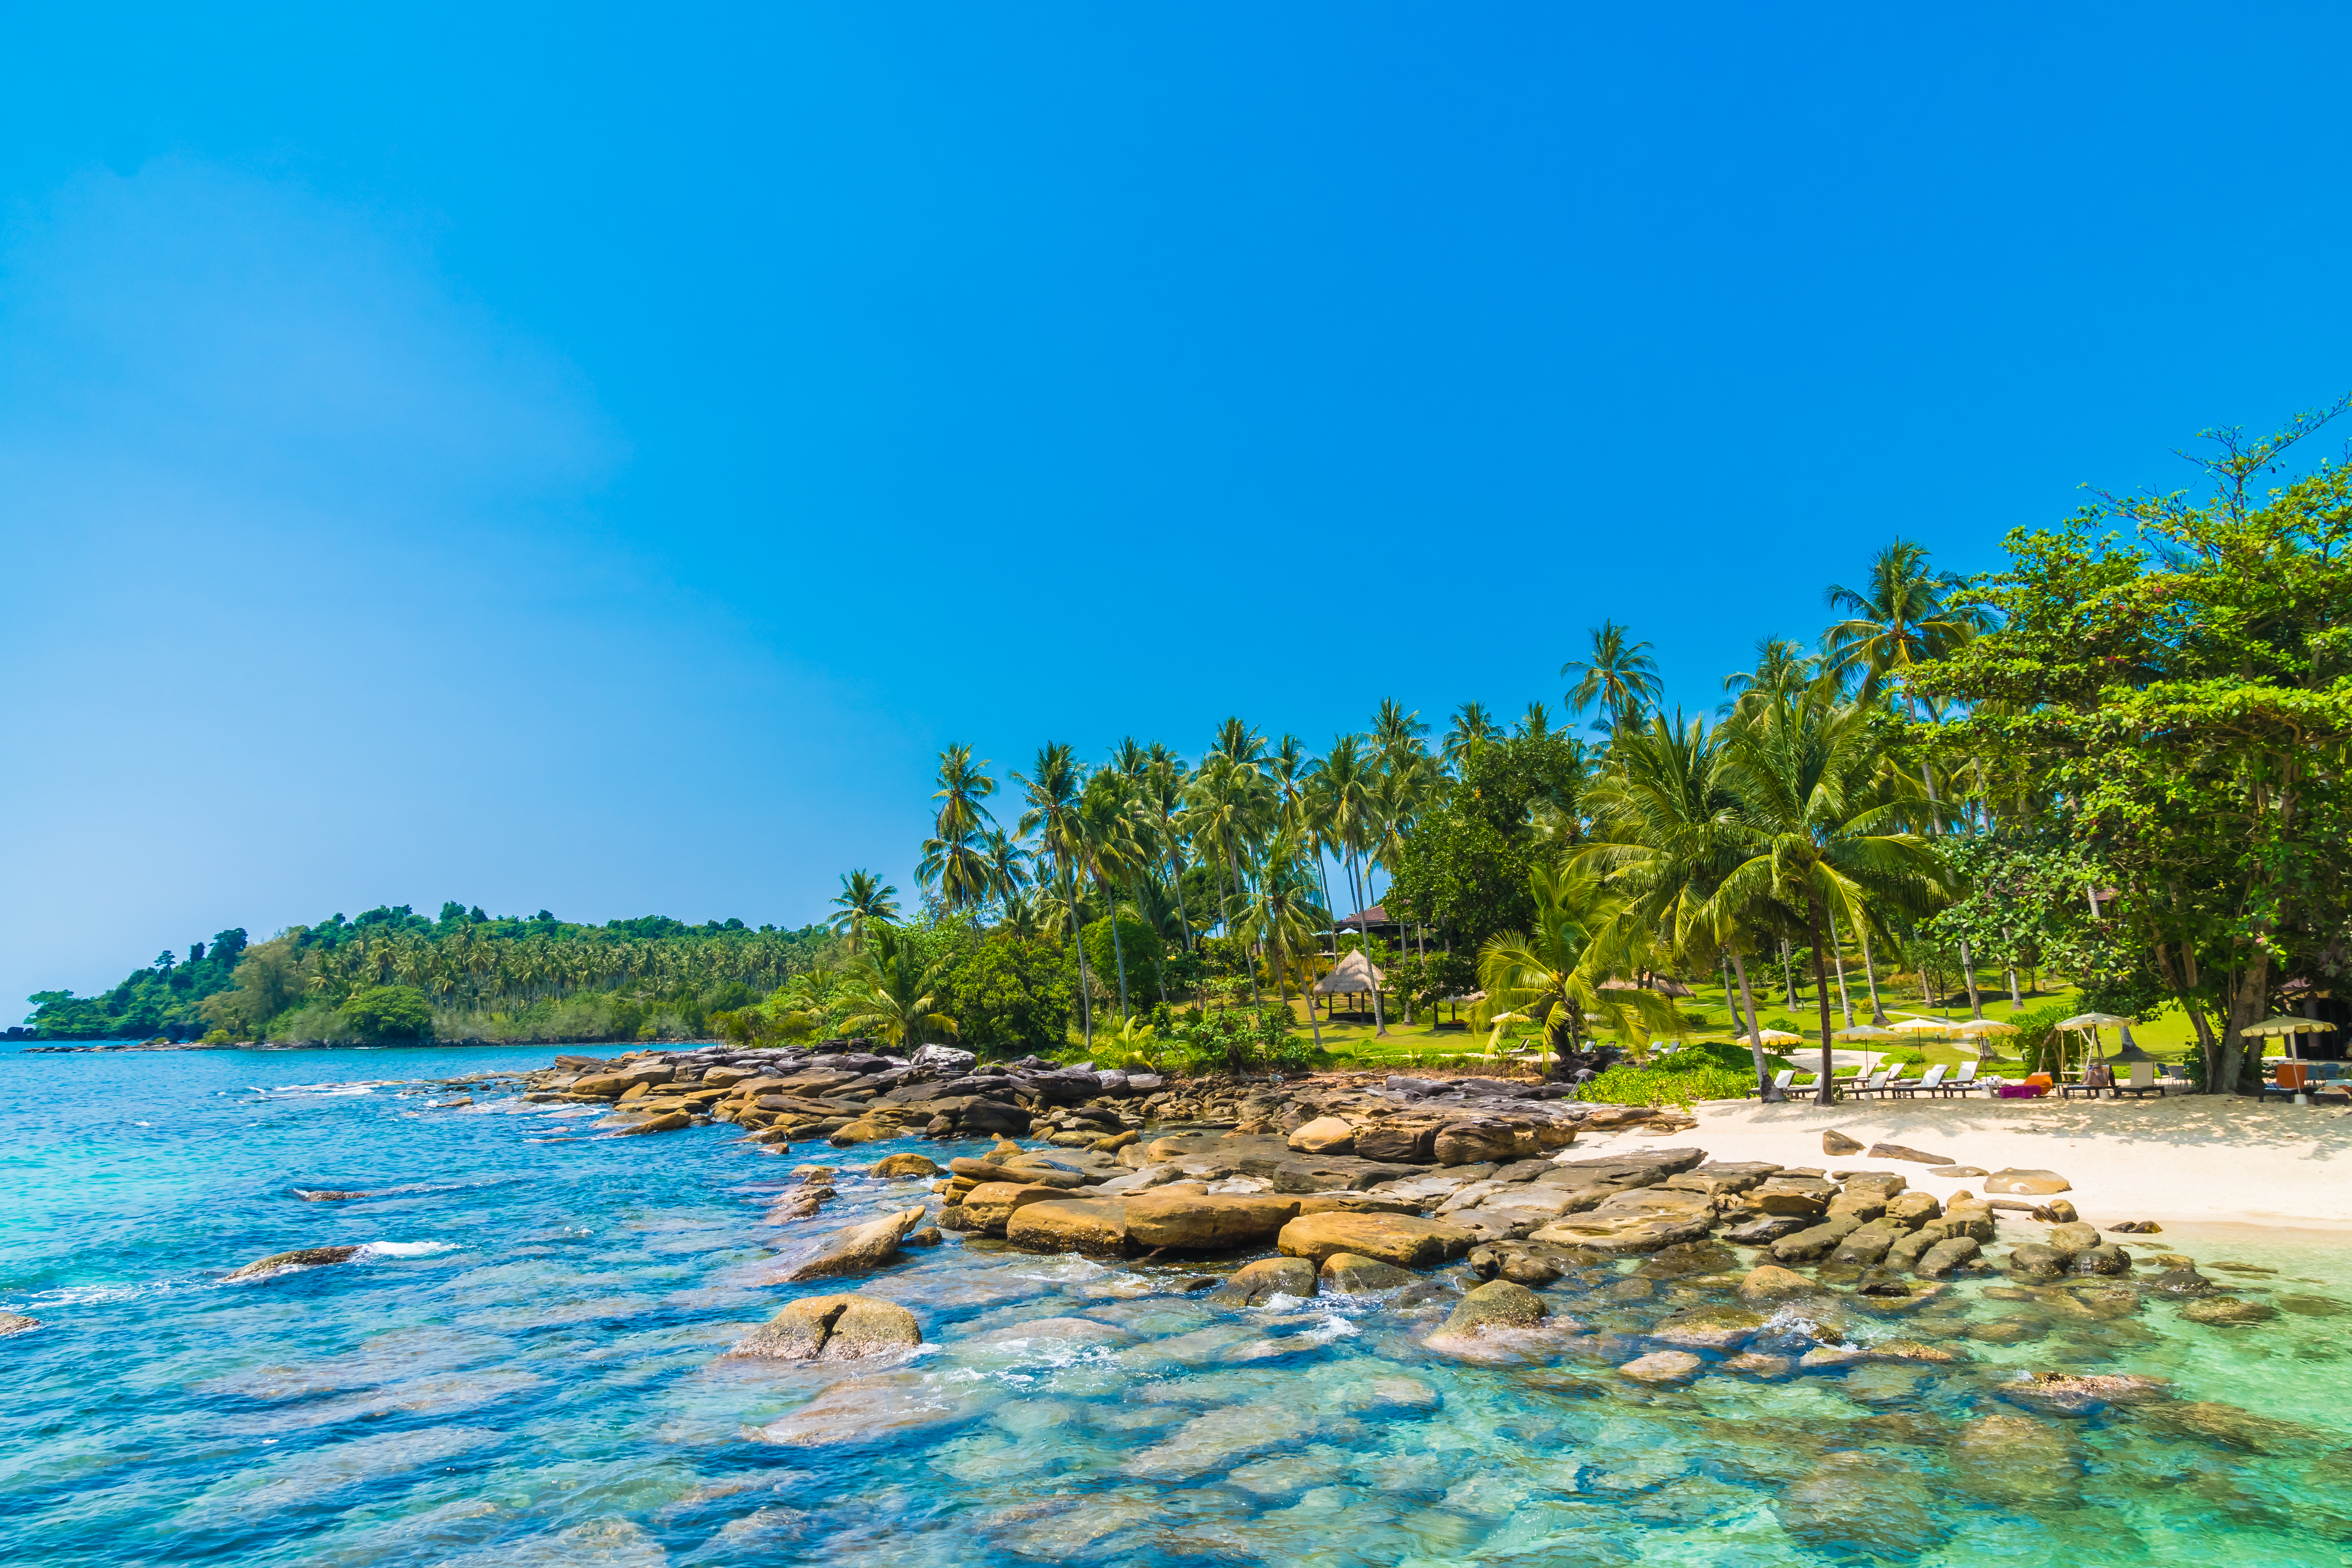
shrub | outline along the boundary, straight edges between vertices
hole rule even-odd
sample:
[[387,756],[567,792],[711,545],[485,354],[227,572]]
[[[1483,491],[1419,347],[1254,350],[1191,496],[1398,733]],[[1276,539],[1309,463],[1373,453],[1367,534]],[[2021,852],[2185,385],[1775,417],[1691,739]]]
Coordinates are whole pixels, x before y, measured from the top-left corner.
[[432,1009],[423,992],[411,985],[373,986],[356,993],[344,1002],[339,1011],[361,1041],[422,1041],[432,1035]]
[[1590,1102],[1655,1106],[1671,1102],[1685,1109],[1696,1100],[1740,1099],[1754,1086],[1751,1073],[1712,1065],[1679,1070],[1656,1066],[1640,1067],[1622,1065],[1610,1068],[1578,1089],[1576,1099]]

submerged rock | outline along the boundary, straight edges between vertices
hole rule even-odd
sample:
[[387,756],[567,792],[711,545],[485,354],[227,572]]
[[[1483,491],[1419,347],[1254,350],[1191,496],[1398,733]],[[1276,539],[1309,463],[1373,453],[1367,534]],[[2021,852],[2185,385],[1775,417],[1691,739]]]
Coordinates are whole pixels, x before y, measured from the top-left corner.
[[976,1393],[951,1389],[919,1373],[904,1372],[848,1379],[827,1386],[804,1405],[764,1427],[747,1429],[743,1435],[754,1440],[793,1447],[825,1447],[893,1440],[912,1430],[960,1422],[977,1413],[980,1401]]
[[1321,1281],[1344,1293],[1364,1293],[1413,1284],[1414,1277],[1408,1269],[1356,1254],[1343,1252],[1331,1254],[1323,1260],[1320,1270]]
[[832,1278],[873,1271],[897,1257],[902,1238],[922,1221],[927,1209],[919,1205],[863,1225],[850,1226],[824,1238],[815,1253],[798,1261],[772,1278],[772,1283],[794,1283],[820,1278]]
[[2055,1502],[2071,1496],[2080,1480],[2081,1468],[2072,1436],[2065,1430],[2025,1415],[1990,1414],[1969,1422],[1955,1438],[1950,1448],[1958,1468],[1969,1478],[1971,1489],[2000,1502],[2025,1504]]
[[790,1304],[729,1354],[739,1359],[800,1361],[845,1361],[899,1354],[920,1345],[922,1336],[913,1313],[897,1303],[851,1293],[806,1298]]
[[1264,1304],[1278,1294],[1304,1300],[1318,1293],[1318,1276],[1315,1267],[1300,1258],[1279,1258],[1256,1260],[1235,1271],[1209,1300],[1221,1306],[1242,1307]]
[[2095,1374],[2041,1373],[1998,1384],[1995,1391],[2010,1401],[2049,1412],[2069,1415],[2087,1415],[2111,1405],[2144,1404],[2168,1396],[2169,1386],[2160,1379],[2138,1374]]
[[1784,1529],[1798,1541],[1845,1562],[1860,1555],[1911,1561],[1936,1544],[1947,1533],[1924,1505],[1921,1481],[1906,1477],[1876,1452],[1837,1452],[1825,1455],[1815,1468],[1780,1492],[1771,1504]]
[[1736,1307],[1697,1307],[1673,1313],[1653,1329],[1651,1336],[1666,1343],[1696,1349],[1729,1351],[1738,1349],[1764,1327],[1765,1319],[1757,1312]]
[[1549,1308],[1535,1292],[1507,1280],[1495,1280],[1469,1291],[1454,1308],[1430,1342],[1470,1338],[1493,1329],[1518,1329],[1531,1327],[1550,1315]]
[[1655,1384],[1686,1382],[1703,1370],[1705,1363],[1700,1356],[1683,1351],[1661,1351],[1645,1355],[1624,1363],[1618,1368],[1620,1374],[1641,1382]]
[[346,1262],[361,1250],[357,1245],[298,1249],[267,1257],[240,1267],[225,1277],[227,1281],[248,1279],[287,1271],[334,1265]]
[[1751,1271],[1742,1281],[1738,1290],[1742,1300],[1754,1304],[1801,1299],[1817,1294],[1817,1287],[1804,1276],[1790,1269],[1773,1265],[1763,1265]]
[[11,1312],[0,1312],[0,1339],[29,1331],[41,1326],[41,1321],[25,1314]]
[[2267,1321],[2276,1316],[2276,1310],[2267,1303],[2242,1298],[2214,1296],[2185,1301],[2180,1310],[2183,1317],[2192,1321],[2213,1326],[2234,1326]]

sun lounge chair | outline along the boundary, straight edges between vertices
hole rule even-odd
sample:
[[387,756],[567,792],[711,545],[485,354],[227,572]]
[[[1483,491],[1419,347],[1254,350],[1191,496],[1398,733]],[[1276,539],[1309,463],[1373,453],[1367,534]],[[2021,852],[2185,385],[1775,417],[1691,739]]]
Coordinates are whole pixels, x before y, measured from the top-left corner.
[[[1776,1074],[1771,1081],[1771,1087],[1785,1095],[1791,1086],[1797,1069],[1786,1068]],[[1756,1098],[1760,1096],[1761,1090],[1752,1087],[1746,1091],[1746,1098]]]
[[1944,1097],[1963,1096],[1983,1087],[1975,1082],[1979,1064],[1972,1060],[1961,1064],[1958,1076],[1937,1086],[1938,1094]]
[[1928,1068],[1924,1078],[1915,1083],[1898,1084],[1891,1080],[1886,1087],[1889,1093],[1907,1098],[1922,1093],[1937,1092],[1949,1068],[1944,1064],[1938,1064]]
[[1842,1099],[1871,1097],[1879,1092],[1886,1082],[1890,1069],[1882,1068],[1866,1079],[1848,1081],[1840,1087],[1837,1097]]

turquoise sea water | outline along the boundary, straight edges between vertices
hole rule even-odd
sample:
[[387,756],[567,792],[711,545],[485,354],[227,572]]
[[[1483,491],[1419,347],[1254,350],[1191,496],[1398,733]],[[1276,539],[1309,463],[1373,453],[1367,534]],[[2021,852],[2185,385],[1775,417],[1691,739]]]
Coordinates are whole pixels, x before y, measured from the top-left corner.
[[[1913,1336],[1958,1350],[1951,1366],[1883,1363],[1766,1383],[1713,1373],[1685,1387],[1643,1387],[1616,1373],[1667,1310],[1730,1297],[1719,1281],[1643,1278],[1627,1262],[1547,1293],[1593,1331],[1530,1342],[1495,1363],[1451,1360],[1423,1346],[1444,1311],[1330,1298],[1234,1312],[1178,1291],[1182,1268],[1039,1258],[953,1237],[863,1283],[915,1311],[928,1343],[910,1363],[880,1373],[754,1366],[719,1357],[790,1296],[840,1288],[760,1284],[792,1230],[761,1223],[801,1161],[844,1168],[819,1229],[924,1195],[922,1184],[856,1178],[879,1154],[929,1144],[759,1152],[726,1126],[633,1140],[585,1137],[587,1120],[507,1100],[438,1110],[410,1079],[547,1063],[544,1049],[0,1056],[0,1305],[45,1325],[0,1342],[0,1562],[36,1565],[198,1562],[336,1564],[1129,1563],[2337,1563],[2352,1560],[2352,1269],[2338,1238],[2286,1232],[2178,1230],[2131,1244],[2273,1272],[2214,1271],[2278,1313],[2249,1328],[2200,1327],[2165,1300],[2106,1320],[1963,1287],[1914,1318],[1851,1320],[1850,1340]],[[2144,1373],[2168,1381],[2168,1399],[2076,1418],[2038,1413],[2002,1393],[2007,1379],[2036,1370]],[[220,1276],[267,1253],[365,1243],[357,1262],[230,1286]],[[799,1412],[815,1445],[767,1443],[750,1434]],[[301,1202],[297,1186],[385,1193],[339,1205]]]

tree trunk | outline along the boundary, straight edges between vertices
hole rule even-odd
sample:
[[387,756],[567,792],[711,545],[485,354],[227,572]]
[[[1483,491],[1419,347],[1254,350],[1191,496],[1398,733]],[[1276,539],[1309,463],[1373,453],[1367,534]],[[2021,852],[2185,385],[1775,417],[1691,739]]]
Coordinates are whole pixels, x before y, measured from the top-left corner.
[[1874,1026],[1885,1027],[1886,1017],[1882,1005],[1875,982],[1874,964],[1869,942],[1866,920],[1858,931],[1860,946],[1864,963],[1871,1005],[1872,1022]]
[[1756,1016],[1743,956],[1736,947],[1730,951],[1731,963],[1738,982],[1740,1004],[1746,1010],[1749,1023],[1748,1030],[1752,1061],[1757,1073],[1760,1095],[1769,1091],[1769,1074],[1764,1058],[1760,1035],[1760,1025]]
[[1840,1003],[1845,1027],[1853,1028],[1853,1016],[1843,967],[1842,946],[1833,910],[1829,913],[1829,926],[1830,937],[1836,962],[1836,974]]
[[2268,989],[2269,952],[2266,946],[2257,945],[2232,989],[2221,1045],[2221,1092],[2235,1094],[2244,1061],[2245,1038],[2241,1030],[2261,1017]]
[[[1376,1030],[1374,1037],[1386,1037],[1386,1033],[1379,981],[1374,973],[1368,918],[1360,932],[1363,944],[1362,952],[1366,959],[1367,978],[1371,985]],[[1359,916],[1364,915],[1363,888],[1356,879],[1355,857],[1351,855],[1349,860],[1351,890],[1359,904]]]
[[1980,1020],[1983,1016],[1972,955],[1966,941],[1961,939],[1958,945],[1967,988],[1970,1002],[1972,1017]]
[[1822,961],[1822,910],[1818,901],[1813,901],[1809,910],[1814,973],[1821,1035],[1821,1073],[1815,1103],[1825,1106],[1834,1103],[1832,1046],[1832,1032],[1826,977]]
[[1799,1005],[1793,980],[1792,952],[1790,942],[1784,938],[1780,941],[1780,953],[1784,973],[1784,1005],[1793,1014]]
[[1087,1052],[1091,1053],[1090,984],[1083,939],[1083,916],[1077,901],[1075,875],[1065,866],[1065,881],[1068,917],[1072,927],[1078,965],[1083,1042]]

